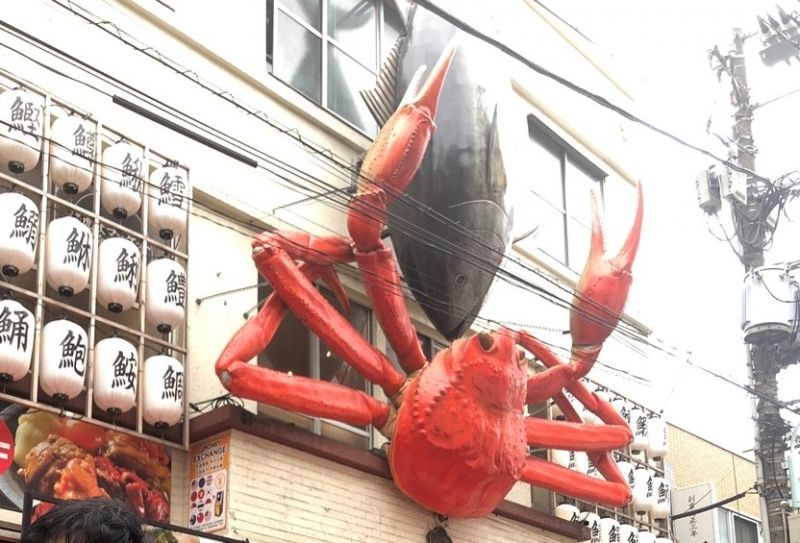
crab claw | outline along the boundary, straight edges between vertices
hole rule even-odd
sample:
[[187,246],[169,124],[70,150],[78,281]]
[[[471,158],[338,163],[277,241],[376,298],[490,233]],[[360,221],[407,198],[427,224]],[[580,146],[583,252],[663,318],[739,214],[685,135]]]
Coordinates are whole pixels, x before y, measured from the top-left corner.
[[[421,163],[434,128],[434,119],[441,91],[456,49],[455,43],[451,41],[445,49],[420,90],[409,99],[404,98],[404,102],[392,115],[380,131],[365,157],[361,171],[362,177],[358,192],[365,192],[370,181],[376,183],[382,188],[387,188],[387,204],[407,188]],[[414,92],[414,82],[406,94]]]
[[598,351],[601,345],[618,323],[623,311],[632,279],[631,270],[639,244],[643,212],[643,201],[641,183],[636,182],[637,206],[634,223],[622,248],[616,256],[609,258],[605,253],[605,244],[596,202],[592,200],[593,215],[590,254],[577,287],[570,319],[570,330],[572,338],[573,348],[584,348],[588,351]]

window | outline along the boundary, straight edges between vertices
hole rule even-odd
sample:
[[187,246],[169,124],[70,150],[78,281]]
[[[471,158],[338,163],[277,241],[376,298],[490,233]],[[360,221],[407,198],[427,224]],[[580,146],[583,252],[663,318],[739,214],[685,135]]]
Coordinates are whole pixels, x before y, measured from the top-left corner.
[[[429,362],[441,351],[447,348],[448,346],[418,332],[417,336],[420,343],[423,354]],[[404,372],[400,364],[397,355],[387,341],[386,350],[386,355],[392,362],[396,368],[402,372]]]
[[606,174],[580,154],[531,114],[528,118],[530,142],[528,153],[531,171],[536,173],[526,180],[529,184],[525,193],[527,213],[533,215],[540,226],[532,237],[522,241],[523,245],[532,244],[563,264],[577,270],[582,268],[588,254],[591,216],[590,191],[595,188],[601,191]]
[[310,99],[367,133],[374,134],[377,128],[358,91],[373,87],[382,59],[386,56],[402,30],[401,0],[268,0],[267,59],[275,76],[290,85]]
[[754,521],[724,508],[719,508],[717,511],[719,523],[720,543],[759,543],[760,539],[758,524]]
[[[258,365],[280,371],[339,384],[370,393],[369,383],[356,370],[335,354],[315,335],[288,310],[272,341],[258,357]],[[366,426],[352,426],[341,422],[307,417],[281,411],[263,405],[260,410],[306,427],[316,433],[366,448],[370,445],[370,434]],[[372,337],[371,322],[371,311],[367,308],[351,302],[351,311],[346,317],[361,336],[370,342]],[[338,307],[338,303],[333,295],[326,290],[322,290],[323,295],[334,307]],[[271,290],[262,287],[259,291],[259,300],[265,300]]]

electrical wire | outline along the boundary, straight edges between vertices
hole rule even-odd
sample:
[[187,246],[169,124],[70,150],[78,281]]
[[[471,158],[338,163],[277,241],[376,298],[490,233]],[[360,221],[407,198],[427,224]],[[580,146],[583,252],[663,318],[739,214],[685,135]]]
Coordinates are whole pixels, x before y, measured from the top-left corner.
[[[133,38],[132,36],[118,27],[115,23],[101,19],[84,8],[77,6],[85,13],[87,13],[95,18],[93,22],[88,15],[76,13],[75,9],[76,3],[71,1],[68,7],[57,0],[50,0],[75,15],[104,30],[109,34],[116,37],[128,45],[154,59],[181,75],[211,91],[217,96],[226,100],[260,119],[262,118],[262,112],[255,112],[244,107],[236,101],[232,94],[226,91],[218,90],[216,91],[201,82],[200,78],[194,70],[184,69],[176,69],[173,62],[160,52],[152,47],[143,45],[138,47],[131,43],[123,37],[123,34]],[[606,100],[583,89],[547,71],[549,77],[554,78],[563,84],[567,84],[575,91],[581,90],[586,95],[594,99],[599,103],[608,107],[625,116],[633,117],[637,122],[643,122],[626,111],[611,104]],[[689,146],[727,164],[732,168],[752,175],[760,179],[764,179],[753,172],[741,168],[736,165],[724,160],[720,159],[707,151],[695,147]],[[455,24],[461,21],[455,21],[445,17],[452,24],[469,32],[469,28],[461,28],[465,23]],[[416,2],[429,9],[433,8],[436,9],[433,5],[426,1],[424,2]],[[606,312],[606,309],[595,304],[594,309],[600,312]],[[665,132],[644,123],[644,124],[673,138],[676,138],[670,135]],[[479,38],[492,41],[491,38],[482,35],[478,35]],[[551,280],[552,284],[563,289],[563,286]],[[492,247],[486,247],[490,251],[497,251]],[[298,140],[305,145],[302,136]],[[590,304],[594,304],[593,300],[585,300]],[[106,28],[108,26],[112,27],[113,31]],[[502,49],[502,44],[496,43]],[[510,52],[507,47],[505,52]],[[344,165],[349,169],[353,169],[346,165]],[[473,34],[477,32],[472,29]],[[329,151],[328,155],[333,156]],[[193,77],[188,77],[189,73]],[[443,14],[437,12],[440,16]],[[271,124],[267,119],[268,124]]]
[[[565,292],[573,294],[571,290],[562,285],[548,276],[544,275],[541,271],[517,260],[511,260],[516,264],[521,265],[526,271],[530,271],[544,278]],[[526,283],[523,281],[525,288],[536,290],[543,296],[552,298],[554,302],[562,307],[567,307],[570,305],[568,301],[561,299],[556,300],[556,297],[551,293],[542,289],[538,286],[534,285],[529,282]],[[435,240],[429,241],[428,245],[436,249],[441,251],[443,250],[449,252],[449,254],[456,254],[461,248],[456,246],[454,243],[448,241],[449,246],[445,247],[440,246],[436,247]],[[473,264],[480,269],[481,265],[485,266],[481,269],[490,273],[494,273],[494,265],[490,263],[488,267],[483,263],[479,261],[473,261]],[[425,239],[426,232],[417,230],[406,233],[411,236],[413,235],[418,239]],[[300,188],[289,179],[273,171],[268,170],[274,175],[290,183],[293,188]],[[519,276],[512,276],[508,278],[513,282],[519,282]],[[498,274],[502,277],[507,274],[505,270],[501,268]],[[625,333],[625,324],[621,324],[620,328]],[[591,314],[590,319],[598,319],[600,318]],[[633,328],[633,332],[627,331],[628,334],[635,334],[637,331]],[[415,227],[415,225],[405,222],[411,227]],[[342,202],[342,206],[346,206],[346,202]],[[39,46],[44,45],[40,41]],[[35,38],[28,36],[30,38],[36,40]],[[209,125],[204,125],[210,129]],[[117,83],[123,83],[116,80]],[[4,24],[1,20],[0,24]],[[285,167],[285,163],[281,164]],[[497,249],[490,248],[495,251]],[[463,250],[461,254],[463,255]],[[636,339],[641,340],[641,338]]]
[[[308,144],[299,134],[299,132],[297,132],[297,136],[295,139],[305,146],[308,146]],[[318,155],[327,157],[333,155],[327,151],[323,151],[321,152],[317,152]],[[282,132],[286,134],[291,135],[297,131],[291,130],[282,130]],[[224,99],[228,99],[229,102],[230,100],[225,96],[227,95],[223,92],[218,94],[219,97]],[[751,393],[753,392],[749,390],[736,384],[737,383],[730,383],[741,388],[743,388],[749,392]],[[351,166],[347,165],[347,169],[349,170]],[[655,347],[661,350],[664,350],[657,346]],[[635,339],[639,340],[642,338],[637,338]],[[64,8],[63,4],[58,3],[63,6]],[[651,346],[656,346],[652,344],[651,344]],[[256,115],[257,116],[260,118],[260,116]],[[188,71],[185,73],[189,73]],[[195,73],[195,77],[197,77],[196,75]],[[701,367],[701,369],[705,369],[703,368]],[[709,372],[712,373],[713,376],[713,372]],[[253,114],[252,111],[251,114]],[[206,218],[208,217],[203,217]]]
[[726,165],[733,170],[761,179],[766,179],[754,172],[719,156],[712,152],[698,146],[689,143],[677,136],[646,121],[602,96],[590,91],[566,78],[561,76],[538,64],[501,42],[479,31],[464,21],[454,16],[442,8],[428,0],[410,0],[419,5],[448,22],[460,30],[488,44],[536,72],[552,80],[570,90],[615,113],[628,120],[641,125],[681,145],[711,158],[718,162]]

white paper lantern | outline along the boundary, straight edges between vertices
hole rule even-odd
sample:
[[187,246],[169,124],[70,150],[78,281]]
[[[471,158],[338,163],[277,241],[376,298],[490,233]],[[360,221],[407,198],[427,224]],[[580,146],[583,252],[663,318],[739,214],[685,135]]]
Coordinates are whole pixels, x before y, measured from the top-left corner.
[[655,542],[656,543],[673,543],[672,539],[665,537],[656,537]]
[[572,451],[553,449],[551,453],[552,462],[572,470],[576,470],[578,466],[577,465],[576,453]]
[[34,327],[34,318],[32,313],[18,302],[10,299],[0,300],[0,382],[5,383],[22,379],[27,375],[30,367],[33,349]]
[[586,474],[589,468],[589,461],[587,453],[580,451],[575,451],[575,471]]
[[64,401],[75,398],[82,392],[85,380],[88,345],[88,337],[85,331],[78,325],[65,319],[52,321],[43,327],[41,359],[39,369],[39,383],[43,391],[55,399]]
[[149,179],[150,187],[150,197],[148,203],[148,217],[149,231],[151,235],[157,234],[161,239],[169,240],[180,235],[185,232],[188,215],[188,205],[191,194],[187,172],[178,167],[169,165],[154,170]]
[[39,208],[32,200],[18,193],[12,192],[0,193],[0,268],[6,276],[13,277],[27,272],[32,268],[35,258],[35,253],[39,232]]
[[179,422],[183,413],[183,384],[184,376],[183,365],[176,359],[170,356],[162,355],[157,355],[149,358],[145,361],[144,372],[144,398],[143,417],[147,423],[158,428],[166,428]]
[[628,524],[620,524],[620,543],[639,543],[639,530]]
[[186,274],[184,268],[178,263],[168,258],[162,258],[151,261],[148,265],[147,272],[146,307],[148,321],[156,327],[159,332],[168,333],[183,322],[185,315],[186,287]]
[[601,543],[620,543],[620,523],[616,520],[612,518],[602,518],[600,521],[600,537]]
[[635,468],[633,464],[629,462],[625,461],[617,461],[616,464],[623,477],[626,481],[629,487],[633,489],[634,481],[634,472]]
[[612,406],[619,415],[630,425],[630,409],[631,407],[629,403],[625,398],[619,396],[615,396],[610,402]]
[[[599,388],[594,391],[594,393],[599,399],[610,403],[614,395],[606,389]],[[587,417],[586,422],[597,425],[603,425],[605,424],[599,416],[586,409]]]
[[93,367],[93,398],[99,408],[113,415],[119,415],[128,411],[135,405],[138,369],[138,353],[133,344],[116,336],[99,341],[95,347]]
[[648,442],[646,450],[648,457],[659,462],[667,454],[667,426],[666,422],[661,416],[653,415],[648,419]]
[[597,478],[603,478],[603,477],[599,470],[589,456],[585,452],[587,460],[587,467],[586,474],[592,477]]
[[555,516],[569,522],[577,522],[580,517],[580,510],[574,505],[567,503],[563,503],[555,507]]
[[638,543],[656,543],[656,535],[649,531],[639,531]]
[[139,282],[141,257],[139,250],[136,244],[124,238],[114,237],[102,241],[99,246],[98,263],[98,276],[97,291],[98,301],[112,312],[119,313],[132,307],[136,300]]
[[90,229],[75,217],[63,217],[51,221],[47,228],[46,243],[46,275],[48,284],[62,296],[68,297],[80,292],[88,286],[92,248],[92,235]]
[[35,169],[41,155],[43,128],[43,99],[39,96],[20,88],[3,91],[0,95],[0,165],[16,175]]
[[82,192],[89,188],[92,182],[96,139],[94,123],[74,115],[66,115],[55,120],[52,127],[50,151],[51,155],[49,172],[52,182],[68,194],[74,194]]
[[671,511],[670,496],[670,487],[668,481],[662,477],[657,476],[653,478],[653,493],[654,503],[650,514],[656,519],[665,519],[669,517]]
[[634,510],[637,514],[644,514],[651,510],[653,503],[653,472],[646,468],[636,468],[634,471],[634,484],[632,488],[633,498],[632,502]]
[[141,205],[143,178],[143,149],[123,140],[110,146],[103,151],[102,157],[101,180],[101,203],[104,209],[118,219],[123,219],[136,213]]
[[639,407],[635,406],[631,408],[630,415],[630,427],[633,434],[633,440],[630,446],[632,451],[638,452],[646,450],[648,443],[648,416],[645,410]]
[[590,512],[581,512],[579,521],[588,528],[590,533],[590,539],[585,541],[592,543],[600,543],[600,517],[596,513]]

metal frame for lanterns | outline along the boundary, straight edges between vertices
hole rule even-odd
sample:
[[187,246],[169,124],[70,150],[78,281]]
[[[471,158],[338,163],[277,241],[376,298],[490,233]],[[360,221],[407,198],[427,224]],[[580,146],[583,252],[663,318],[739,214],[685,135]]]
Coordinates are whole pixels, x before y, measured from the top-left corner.
[[[602,518],[612,518],[623,524],[631,525],[638,531],[646,530],[652,532],[654,537],[665,537],[672,539],[672,528],[670,520],[656,520],[650,511],[642,515],[637,515],[632,503],[623,508],[610,508],[579,500],[553,492],[549,492],[539,489],[532,489],[533,494],[532,499],[534,503],[548,503],[552,512],[560,504],[565,503],[576,506],[583,513],[596,513]],[[646,451],[642,451],[640,455],[634,455],[629,445],[624,449],[614,452],[623,460],[629,462],[635,467],[645,467],[651,470],[655,476],[665,478],[664,461],[663,457],[658,461],[647,457]],[[531,415],[552,418],[559,412],[556,405],[549,403]],[[626,398],[630,406],[639,408],[649,417],[654,414],[651,410]],[[552,458],[552,451],[542,450],[531,451],[532,453],[545,458]],[[600,387],[610,393],[612,397],[623,396],[604,387]],[[597,384],[585,379],[587,385],[600,386]]]
[[[148,252],[157,251],[181,262],[185,268],[187,290],[189,283],[188,250],[179,250],[177,240],[165,242],[157,237],[158,233],[148,233],[148,202],[146,198],[151,196],[149,174],[167,161],[166,154],[154,151],[145,144],[96,122],[96,138],[92,187],[80,196],[93,198],[91,209],[82,207],[55,193],[49,177],[51,127],[53,106],[61,106],[82,116],[87,113],[54,97],[45,91],[0,69],[0,90],[21,86],[44,98],[43,143],[38,169],[41,175],[34,178],[29,171],[18,178],[0,171],[0,184],[14,187],[38,203],[40,215],[37,253],[34,267],[36,275],[35,291],[0,279],[0,287],[35,304],[35,327],[32,368],[28,390],[10,387],[10,392],[0,391],[0,400],[85,420],[101,426],[152,440],[173,448],[189,450],[188,356],[187,333],[189,322],[188,291],[185,321],[182,326],[165,337],[149,332],[144,301],[146,297]],[[40,399],[39,372],[41,332],[46,319],[46,308],[89,321],[87,367],[82,409],[73,411]],[[90,219],[93,243],[88,291],[88,308],[78,307],[49,295],[45,275],[46,266],[45,233],[55,206]],[[133,428],[98,419],[93,400],[94,346],[101,336],[98,332],[103,329],[109,329],[134,339],[139,357],[137,400]],[[132,310],[138,311],[138,325],[130,326],[106,317],[98,311],[98,263],[101,228],[111,229],[134,240],[141,250],[140,278],[136,301]],[[144,164],[142,172],[142,206],[137,214],[140,220],[139,232],[103,215],[101,172],[100,165],[104,148],[117,141],[121,135],[144,150]],[[143,402],[144,362],[147,358],[146,349],[169,351],[184,364],[184,392],[183,419],[179,436],[171,439],[155,430],[146,429],[143,420]],[[192,207],[190,198],[187,203],[187,226],[180,243],[188,249]],[[191,176],[190,168],[182,164],[189,180]]]

